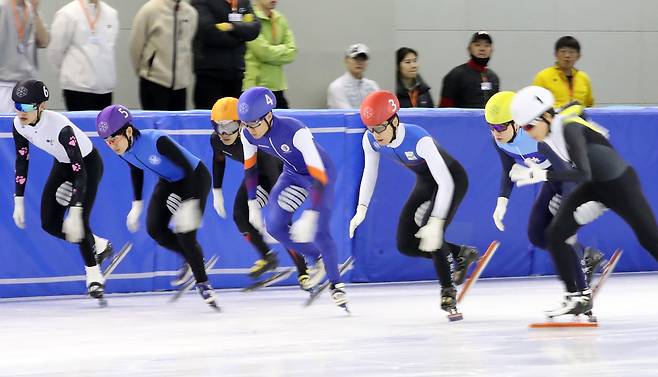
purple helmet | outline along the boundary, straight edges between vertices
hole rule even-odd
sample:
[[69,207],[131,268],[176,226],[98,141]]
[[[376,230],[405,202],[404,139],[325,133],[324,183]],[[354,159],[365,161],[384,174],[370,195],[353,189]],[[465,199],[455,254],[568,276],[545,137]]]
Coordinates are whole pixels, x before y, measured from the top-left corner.
[[252,87],[244,92],[239,98],[238,107],[238,114],[241,121],[248,122],[256,121],[262,118],[276,106],[276,98],[272,92],[272,91],[264,87]]
[[124,105],[111,105],[102,110],[97,117],[96,124],[97,131],[100,137],[104,139],[111,136],[127,124],[132,123],[133,119],[129,110]]

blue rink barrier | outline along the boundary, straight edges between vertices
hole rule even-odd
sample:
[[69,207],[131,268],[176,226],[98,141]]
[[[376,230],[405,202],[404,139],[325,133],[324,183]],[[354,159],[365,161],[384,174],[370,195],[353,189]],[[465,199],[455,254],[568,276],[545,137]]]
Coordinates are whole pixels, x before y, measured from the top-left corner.
[[[310,110],[277,111],[277,115],[294,116],[307,124],[320,144],[329,152],[338,169],[335,208],[332,220],[332,232],[338,246],[339,259],[344,260],[352,252],[356,257],[356,264],[348,280],[355,282],[374,282],[437,279],[430,260],[406,257],[397,251],[395,238],[399,214],[415,180],[411,172],[386,159],[381,160],[377,187],[365,221],[358,229],[354,239],[348,238],[348,224],[355,210],[363,163],[361,140],[364,129],[356,111]],[[539,186],[514,188],[505,219],[506,230],[503,234],[495,228],[491,217],[496,203],[501,167],[481,110],[437,109],[406,109],[401,112],[401,121],[417,124],[427,129],[467,170],[469,178],[468,192],[445,237],[455,243],[475,245],[483,251],[494,238],[503,243],[482,277],[503,277],[554,274],[548,252],[534,248],[528,241],[526,226],[532,201]],[[41,229],[40,218],[41,193],[52,164],[52,157],[31,145],[29,176],[25,196],[26,230],[19,230],[12,221],[15,151],[11,133],[12,117],[0,116],[0,190],[4,203],[0,208],[0,297],[75,294],[84,293],[84,269],[77,247],[48,235]],[[102,156],[105,170],[91,218],[92,228],[96,234],[111,240],[117,249],[125,242],[134,242],[133,250],[116,270],[107,287],[107,292],[132,292],[170,289],[169,281],[181,262],[177,255],[160,247],[146,234],[143,213],[141,230],[133,235],[126,230],[125,221],[133,196],[128,166],[111,151],[95,133],[96,112],[67,113],[74,123],[89,134]],[[224,181],[224,191],[228,220],[221,219],[215,214],[210,197],[198,239],[207,257],[217,253],[220,260],[209,276],[214,287],[244,287],[250,280],[245,274],[258,255],[243,239],[232,221],[232,202],[243,175],[242,166],[229,160]],[[658,209],[658,108],[607,108],[589,110],[588,115],[611,131],[611,141],[623,157],[636,168],[651,206]],[[628,226],[616,214],[608,213],[578,233],[583,244],[600,248],[609,256],[616,247],[626,251],[616,271],[645,271],[658,269],[658,265],[640,245]],[[211,169],[212,153],[209,142],[210,128],[208,111],[174,112],[135,112],[135,125],[139,128],[155,128],[168,131],[172,137],[199,157]],[[148,200],[155,182],[154,177],[146,173],[143,197]],[[280,245],[274,245],[284,266],[292,264]],[[297,279],[291,278],[284,284],[295,284]]]

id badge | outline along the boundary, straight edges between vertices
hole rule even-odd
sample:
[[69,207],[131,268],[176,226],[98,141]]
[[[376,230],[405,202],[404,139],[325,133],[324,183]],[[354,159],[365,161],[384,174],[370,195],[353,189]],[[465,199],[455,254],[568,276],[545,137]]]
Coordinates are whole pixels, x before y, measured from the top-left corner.
[[228,17],[228,21],[231,22],[241,22],[243,19],[243,15],[239,13],[230,13]]
[[91,34],[89,38],[89,42],[93,44],[100,44],[102,40],[100,36],[96,34]]
[[488,81],[484,81],[486,82],[481,82],[481,90],[484,91],[488,91],[492,90],[492,83]]

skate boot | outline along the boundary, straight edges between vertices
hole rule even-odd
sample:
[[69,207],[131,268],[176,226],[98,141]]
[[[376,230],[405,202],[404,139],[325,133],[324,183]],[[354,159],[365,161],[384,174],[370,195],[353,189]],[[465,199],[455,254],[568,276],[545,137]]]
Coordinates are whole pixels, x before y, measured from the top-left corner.
[[448,312],[448,318],[451,322],[454,321],[458,321],[463,319],[462,314],[458,312],[456,305],[457,303],[457,299],[456,297],[457,293],[456,289],[452,286],[448,287],[442,287],[441,292],[441,309]]
[[101,306],[106,306],[107,304],[104,298],[104,287],[105,279],[102,274],[98,265],[90,267],[85,267],[86,273],[86,282],[87,292],[89,296],[98,300]]
[[304,273],[299,273],[298,276],[298,281],[300,288],[301,289],[307,291],[311,291],[313,287],[309,285],[310,275],[309,277],[308,270]]
[[589,290],[578,292],[568,292],[565,296],[559,307],[545,312],[548,318],[551,319],[558,316],[567,315],[572,315],[577,316],[581,314],[585,314],[591,317],[591,310],[593,306],[591,295],[591,291]]
[[215,293],[211,285],[207,282],[196,283],[196,288],[202,298],[206,304],[210,305],[214,309],[218,310],[220,309],[218,305]]
[[192,272],[191,268],[187,262],[184,262],[181,267],[177,270],[176,278],[169,283],[173,286],[176,287],[180,286],[192,278]]
[[307,281],[305,290],[310,290],[314,288],[319,284],[324,281],[325,277],[326,277],[326,273],[323,261],[320,256],[316,261],[315,266],[308,270],[309,275],[309,279]]
[[469,268],[471,264],[477,260],[478,256],[478,251],[474,247],[470,246],[462,245],[460,249],[456,262],[456,266],[452,278],[455,285],[460,285],[464,282]]
[[344,309],[349,312],[347,305],[348,301],[346,296],[345,287],[345,283],[336,283],[338,284],[331,283],[330,286],[331,293],[331,297],[336,305]]
[[95,257],[98,265],[102,265],[104,261],[109,259],[114,253],[113,244],[108,240],[95,235],[93,235],[95,244],[94,245],[95,253]]
[[592,279],[594,274],[604,262],[604,254],[600,251],[596,249],[587,246],[584,250],[584,254],[581,263],[588,285],[591,284]]
[[273,251],[269,251],[264,257],[264,259],[257,260],[251,268],[249,274],[250,277],[254,279],[258,278],[266,272],[276,269],[278,267],[278,263],[277,254]]

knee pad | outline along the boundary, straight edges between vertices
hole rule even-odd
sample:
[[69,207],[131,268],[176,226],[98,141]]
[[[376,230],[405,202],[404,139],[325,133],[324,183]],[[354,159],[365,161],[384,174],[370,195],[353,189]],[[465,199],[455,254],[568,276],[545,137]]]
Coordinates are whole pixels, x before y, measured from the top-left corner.
[[169,210],[174,215],[180,206],[181,202],[182,201],[180,196],[174,193],[172,193],[167,197],[166,204],[166,205]]
[[423,219],[424,220],[431,203],[432,202],[428,200],[420,205],[416,210],[414,216],[414,220],[417,226],[420,227],[424,225]]
[[56,202],[60,205],[65,207],[69,207],[72,197],[73,191],[72,182],[68,181],[64,181],[57,189],[55,195]]
[[279,207],[288,212],[294,212],[301,206],[308,196],[308,190],[302,187],[294,185],[286,187],[282,190],[277,199],[277,203]]

